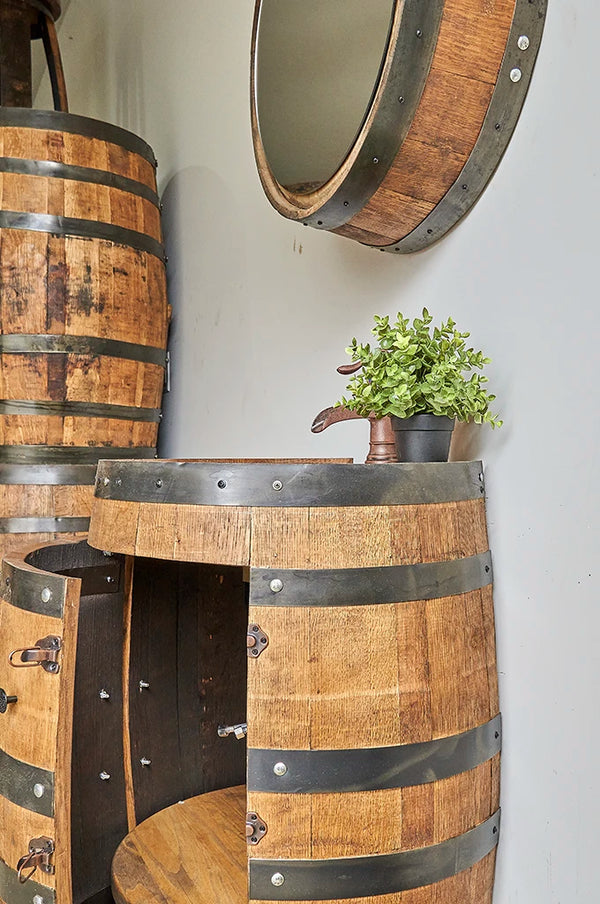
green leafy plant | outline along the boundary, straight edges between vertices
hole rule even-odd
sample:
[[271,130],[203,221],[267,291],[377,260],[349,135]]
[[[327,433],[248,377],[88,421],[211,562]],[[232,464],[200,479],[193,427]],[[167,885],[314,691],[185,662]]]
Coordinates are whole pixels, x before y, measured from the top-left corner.
[[378,417],[393,415],[403,419],[419,413],[443,415],[463,421],[486,422],[495,427],[503,424],[488,408],[495,398],[484,389],[487,377],[478,372],[490,361],[483,353],[467,347],[468,332],[459,332],[452,318],[432,329],[433,317],[424,308],[421,317],[410,321],[399,312],[394,323],[390,323],[390,318],[375,316],[372,332],[377,338],[378,346],[372,348],[370,344],[359,344],[355,337],[346,351],[360,368],[350,379],[346,389],[350,395],[335,403],[366,417],[373,413]]

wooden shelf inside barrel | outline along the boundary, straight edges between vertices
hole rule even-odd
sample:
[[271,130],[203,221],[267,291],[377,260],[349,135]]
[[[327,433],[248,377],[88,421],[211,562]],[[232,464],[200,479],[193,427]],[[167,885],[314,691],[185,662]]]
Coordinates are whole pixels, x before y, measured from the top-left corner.
[[247,900],[247,858],[244,831],[246,805],[244,785],[201,795],[169,807],[146,820],[134,829],[119,846],[113,862],[113,893],[117,904],[241,904]]

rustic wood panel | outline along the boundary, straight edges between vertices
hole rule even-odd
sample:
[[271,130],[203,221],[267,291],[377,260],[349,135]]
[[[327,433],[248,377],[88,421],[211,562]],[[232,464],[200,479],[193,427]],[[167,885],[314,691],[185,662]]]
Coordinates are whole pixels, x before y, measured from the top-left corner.
[[[245,744],[232,737],[218,738],[218,724],[236,724],[246,719],[246,648],[247,602],[241,568],[219,567],[136,558],[134,566],[129,679],[129,726],[136,819],[140,821],[175,801],[243,781],[245,774]],[[140,766],[141,756],[152,760],[151,767]],[[139,680],[145,680],[150,686],[140,692]]]

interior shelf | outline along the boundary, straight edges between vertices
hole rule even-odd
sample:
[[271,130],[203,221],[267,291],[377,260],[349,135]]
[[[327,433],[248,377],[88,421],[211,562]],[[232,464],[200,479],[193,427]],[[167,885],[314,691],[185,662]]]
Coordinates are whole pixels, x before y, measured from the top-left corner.
[[245,786],[237,786],[201,795],[173,805],[148,818],[127,835],[117,850],[113,862],[113,894],[117,904],[240,904],[247,901],[247,846],[243,833],[246,817],[246,803]]

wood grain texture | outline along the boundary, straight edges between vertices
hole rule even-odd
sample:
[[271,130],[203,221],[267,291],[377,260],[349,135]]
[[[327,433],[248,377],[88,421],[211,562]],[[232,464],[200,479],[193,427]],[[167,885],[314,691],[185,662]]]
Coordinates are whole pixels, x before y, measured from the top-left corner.
[[245,821],[245,788],[237,787],[206,794],[172,806],[143,822],[127,836],[116,852],[113,864],[113,893],[117,904],[240,904],[247,899],[247,869],[246,844],[243,832]]
[[[166,349],[168,325],[165,264],[152,254],[101,239],[54,236],[48,233],[5,228],[0,230],[0,321],[3,334],[59,335],[107,339]],[[80,416],[0,415],[0,443],[5,445],[128,446],[155,447],[158,424],[135,420],[135,408],[160,409],[164,374],[162,367],[109,354],[81,354],[22,353],[0,355],[0,399],[9,400],[86,402],[131,407],[131,420]],[[70,217],[121,227],[162,241],[159,211],[154,203],[128,191],[83,181],[0,172],[0,206],[2,210]],[[3,126],[0,130],[0,156],[57,162],[115,173],[140,182],[156,191],[155,170],[143,157],[107,142],[69,133]]]
[[[73,485],[69,486],[51,485],[16,485],[0,484],[0,518],[46,518],[67,517],[90,518],[93,500],[94,485]],[[30,533],[0,533],[0,559],[16,550],[43,544],[57,539],[65,542],[83,537],[85,533]]]

